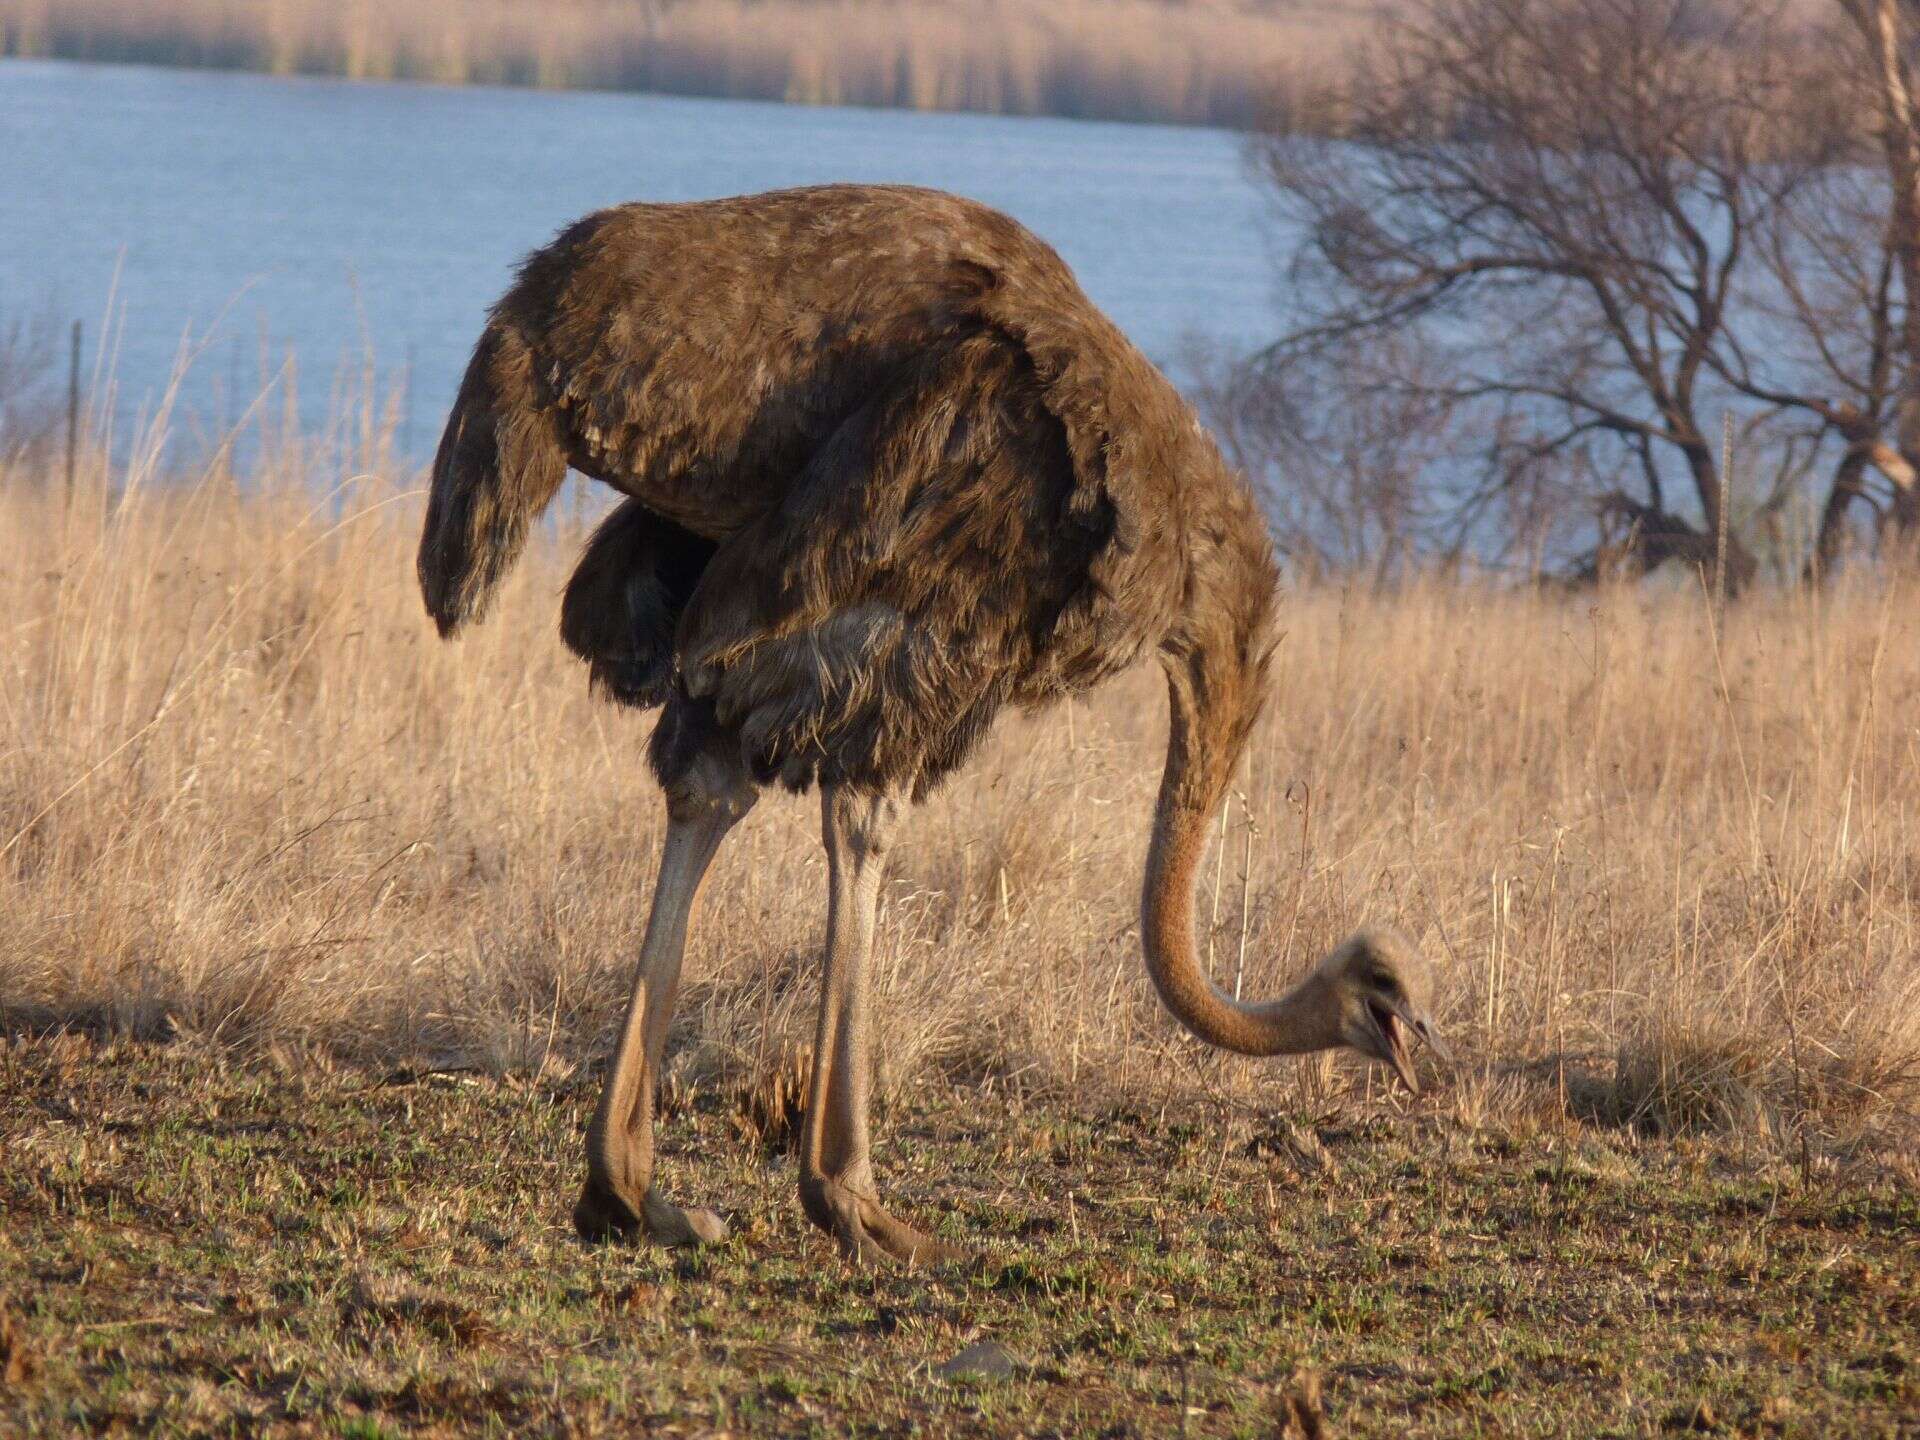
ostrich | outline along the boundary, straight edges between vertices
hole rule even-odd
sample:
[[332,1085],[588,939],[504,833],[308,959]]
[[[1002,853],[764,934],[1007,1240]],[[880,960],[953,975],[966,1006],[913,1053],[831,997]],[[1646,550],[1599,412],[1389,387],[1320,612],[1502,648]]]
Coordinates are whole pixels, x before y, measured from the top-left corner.
[[1391,931],[1356,934],[1278,1000],[1243,1005],[1215,988],[1195,955],[1193,893],[1210,826],[1264,698],[1277,574],[1263,520],[1184,400],[1083,293],[1057,253],[1006,215],[940,191],[831,185],[698,203],[620,205],[580,220],[526,260],[479,337],[437,452],[417,565],[426,605],[444,636],[480,616],[570,466],[627,496],[593,535],[562,599],[561,634],[603,692],[632,707],[663,707],[648,750],[670,817],[629,1006],[586,1145],[587,1175],[573,1217],[583,1238],[645,1235],[664,1243],[712,1242],[726,1232],[715,1212],[673,1204],[653,1186],[653,1102],[694,902],[718,847],[768,784],[821,789],[829,897],[822,997],[799,1167],[803,1210],[854,1259],[935,1259],[955,1252],[893,1216],[880,1202],[868,1149],[868,972],[880,875],[903,809],[960,766],[1006,705],[1035,709],[1088,688],[1152,653],[1167,675],[1171,733],[1145,870],[1141,930],[1147,968],[1168,1009],[1201,1040],[1249,1056],[1348,1046],[1389,1063],[1412,1089],[1411,1036],[1433,1045],[1430,972],[1415,949]]

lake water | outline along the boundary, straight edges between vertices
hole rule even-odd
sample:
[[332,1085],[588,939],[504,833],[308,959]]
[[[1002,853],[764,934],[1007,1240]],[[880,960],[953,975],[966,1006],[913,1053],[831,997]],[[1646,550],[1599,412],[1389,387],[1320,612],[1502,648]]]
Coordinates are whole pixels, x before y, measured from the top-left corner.
[[185,339],[201,346],[183,394],[184,429],[212,433],[289,353],[299,357],[302,423],[319,426],[332,406],[330,379],[368,352],[387,381],[408,377],[403,441],[414,456],[429,454],[484,312],[519,257],[583,211],[627,199],[690,199],[832,180],[911,182],[954,190],[1006,209],[1059,248],[1093,298],[1152,356],[1171,368],[1190,337],[1247,347],[1269,332],[1273,278],[1260,195],[1244,173],[1238,137],[1206,129],[770,105],[664,97],[368,84],[128,67],[0,61],[0,321],[33,313],[86,322],[90,365],[104,319],[114,316],[115,434],[122,437],[159,396]]

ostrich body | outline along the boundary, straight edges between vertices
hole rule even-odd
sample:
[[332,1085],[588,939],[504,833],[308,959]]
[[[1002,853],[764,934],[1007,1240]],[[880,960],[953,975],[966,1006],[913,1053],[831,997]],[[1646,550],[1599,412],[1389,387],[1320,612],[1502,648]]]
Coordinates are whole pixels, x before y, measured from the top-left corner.
[[562,601],[562,637],[618,701],[663,709],[648,752],[670,819],[629,1009],[587,1144],[587,1177],[574,1217],[583,1236],[644,1233],[669,1244],[714,1239],[724,1230],[712,1211],[677,1207],[653,1188],[653,1103],[691,911],[709,862],[765,784],[821,788],[830,895],[822,1002],[800,1164],[803,1208],[854,1257],[928,1258],[948,1251],[882,1208],[869,1161],[867,976],[880,875],[900,810],[960,765],[1005,705],[1033,708],[1086,689],[1151,653],[1168,675],[1171,732],[1145,876],[1141,932],[1148,969],[1169,1010],[1203,1041],[1251,1055],[1352,1046],[1390,1062],[1411,1086],[1408,1036],[1428,1036],[1429,974],[1415,951],[1393,934],[1356,935],[1277,1001],[1241,1005],[1211,984],[1194,949],[1194,889],[1209,830],[1266,691],[1276,573],[1266,529],[1250,497],[1172,386],[1087,299],[1055,252],[1005,215],[948,194],[908,188],[833,186],[689,204],[619,206],[581,220],[527,260],[478,341],[437,454],[418,564],[425,600],[444,635],[478,616],[570,466],[627,496],[592,538]]

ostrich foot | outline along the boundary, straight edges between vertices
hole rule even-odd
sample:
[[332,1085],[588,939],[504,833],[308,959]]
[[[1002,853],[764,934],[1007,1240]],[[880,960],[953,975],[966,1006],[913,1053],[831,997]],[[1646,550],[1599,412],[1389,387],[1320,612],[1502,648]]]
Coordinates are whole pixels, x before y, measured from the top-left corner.
[[668,1201],[649,1188],[638,1209],[612,1185],[589,1176],[573,1211],[573,1221],[579,1237],[590,1243],[642,1237],[667,1246],[711,1244],[726,1238],[727,1226],[713,1210],[702,1208],[683,1208]]
[[879,1202],[876,1195],[858,1193],[847,1185],[827,1179],[808,1177],[801,1182],[801,1199],[808,1218],[833,1237],[846,1258],[860,1265],[878,1264],[890,1260],[916,1265],[974,1260],[972,1250],[935,1239],[895,1218]]

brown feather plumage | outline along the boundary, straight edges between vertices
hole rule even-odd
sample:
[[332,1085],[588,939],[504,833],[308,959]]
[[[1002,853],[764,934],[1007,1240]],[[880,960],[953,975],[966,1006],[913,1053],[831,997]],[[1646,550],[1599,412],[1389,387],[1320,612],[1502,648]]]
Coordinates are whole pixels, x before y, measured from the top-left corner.
[[1238,738],[1255,707],[1274,572],[1259,517],[1176,391],[1086,298],[1056,253],[1008,217],[958,197],[910,188],[836,186],[685,205],[626,205],[585,218],[529,259],[490,317],[440,451],[420,565],[428,606],[448,634],[480,612],[567,464],[631,496],[590,544],[564,604],[563,633],[610,694],[643,706],[681,695],[708,699],[761,778],[922,790],[961,763],[1003,704],[1036,705],[1095,683],[1154,647],[1217,649],[1216,638],[1244,662],[1201,699]]

